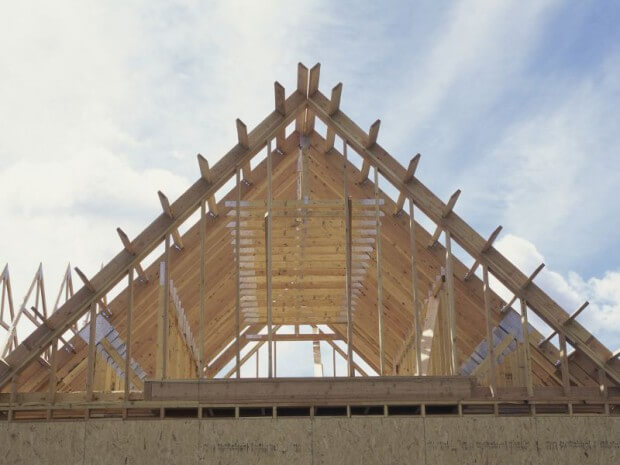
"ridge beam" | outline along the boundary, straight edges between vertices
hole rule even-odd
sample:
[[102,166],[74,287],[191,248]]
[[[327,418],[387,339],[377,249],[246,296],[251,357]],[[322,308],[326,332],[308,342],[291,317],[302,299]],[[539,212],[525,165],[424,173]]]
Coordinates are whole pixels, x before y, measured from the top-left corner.
[[533,281],[535,278],[546,265],[542,262],[532,273],[527,279],[520,289],[518,290],[510,301],[510,302],[500,309],[500,314],[504,314],[507,310],[511,308],[511,307],[517,299],[521,297],[521,296],[527,288]]
[[[238,118],[236,120],[236,126],[238,141],[238,143],[242,148],[247,149],[249,148],[249,139],[247,130],[247,126]],[[251,175],[251,159],[248,159],[246,163],[244,164],[242,169],[243,173],[243,181],[248,185],[252,184]]]
[[[202,154],[197,154],[197,158],[202,178],[208,183],[211,184],[213,181],[212,174],[209,165],[208,160],[201,155]],[[209,214],[214,217],[218,216],[219,213],[216,200],[215,198],[215,194],[208,197],[207,201],[209,209]]]
[[[574,312],[563,322],[563,327],[571,322],[584,310],[588,307],[590,301],[586,301]],[[551,340],[558,332],[557,330],[553,330],[551,334],[550,334],[542,341],[537,346],[540,347],[547,343],[551,341]]]
[[[339,110],[343,86],[342,83],[338,83],[332,90],[331,95],[331,99],[329,105],[328,112],[330,116],[334,114]],[[329,152],[334,146],[335,138],[335,131],[329,124],[327,127],[325,153]]]
[[[481,255],[487,252],[492,246],[502,229],[501,225],[495,229],[489,237],[482,249],[481,248],[480,255]],[[480,264],[480,258],[476,258],[474,263],[468,271],[464,276],[463,280],[468,281],[474,274]]]
[[[160,201],[164,214],[174,221],[175,216],[169,201],[168,199],[162,191],[158,191],[158,194]],[[182,250],[184,248],[181,236],[179,232],[177,226],[171,232],[175,245],[178,250]]]
[[[365,148],[368,149],[375,145],[377,140],[381,121],[378,118],[371,126],[369,130],[368,134],[366,138]],[[363,165],[362,165],[359,183],[364,183],[368,178],[369,173],[370,169],[370,163],[367,158],[363,157]]]
[[[126,251],[133,256],[137,255],[136,254],[135,249],[132,244],[125,232],[119,227],[117,227],[117,232]],[[149,281],[140,263],[138,261],[134,267],[141,282],[146,283]]]
[[443,221],[451,214],[456,203],[461,193],[461,189],[457,189],[452,195],[445,206],[442,211],[441,218],[434,233],[433,234],[429,243],[428,247],[431,248],[435,246],[443,229]]
[[[405,177],[403,179],[403,183],[406,184],[411,183],[413,179],[419,163],[421,157],[421,153],[417,153],[410,161],[406,173]],[[400,189],[398,199],[395,206],[394,215],[398,216],[402,213],[404,204],[406,197],[405,193]]]

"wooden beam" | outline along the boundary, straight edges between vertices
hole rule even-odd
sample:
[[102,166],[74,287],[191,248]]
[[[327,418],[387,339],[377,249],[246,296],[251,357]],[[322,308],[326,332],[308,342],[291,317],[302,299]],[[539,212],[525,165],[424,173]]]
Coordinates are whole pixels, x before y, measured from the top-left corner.
[[[136,251],[128,237],[120,227],[117,227],[117,232],[126,251],[132,255],[132,256],[136,256]],[[148,279],[140,263],[139,262],[135,265],[135,269],[141,281],[144,283],[148,282]]]
[[437,314],[439,309],[439,302],[440,300],[438,296],[431,296],[427,302],[427,310],[425,318],[424,328],[422,332],[421,345],[421,351],[422,357],[420,375],[425,376],[427,375],[431,356],[432,344],[434,338]]
[[286,115],[286,108],[285,89],[279,82],[275,81],[274,84],[275,109],[275,111],[282,115]]
[[377,302],[378,324],[379,358],[380,375],[383,376],[385,373],[385,360],[384,337],[383,308],[383,301],[382,297],[383,293],[382,280],[381,228],[381,224],[379,212],[379,181],[377,168],[375,166],[374,173],[374,185],[375,207],[376,237],[376,254],[377,284]]
[[[301,94],[307,98],[308,92],[308,70],[302,63],[298,63],[297,82],[297,92]],[[295,126],[295,130],[300,134],[304,134],[306,122],[307,114],[307,110],[305,110],[297,116]]]
[[345,216],[345,235],[346,273],[346,302],[347,322],[347,375],[351,377],[354,376],[352,361],[353,339],[353,323],[352,300],[352,277],[351,273],[352,265],[352,202],[348,195],[347,182],[347,143],[345,139],[343,144],[344,164],[344,184]]
[[461,193],[460,188],[452,194],[452,195],[445,206],[443,207],[440,219],[437,223],[437,226],[429,242],[429,247],[434,247],[438,240],[441,233],[444,228],[443,227],[444,220],[451,214],[454,207]]
[[496,363],[493,330],[493,323],[491,317],[491,290],[489,286],[488,266],[483,264],[483,292],[487,341],[487,355],[485,359],[489,366],[489,386],[491,390],[491,395],[496,397],[497,393],[496,371],[495,367]]
[[[197,154],[197,157],[202,178],[208,183],[210,184],[213,182],[213,178],[210,167],[208,161],[201,154]],[[209,212],[212,216],[216,216],[219,214],[216,200],[214,195],[210,195],[207,200],[209,208]]]
[[[580,313],[588,307],[589,303],[590,302],[586,301],[574,312],[564,321],[563,326],[575,320]],[[538,346],[541,347],[545,344],[550,342],[553,337],[558,334],[557,330],[553,330],[544,340],[540,342]]]
[[273,359],[272,355],[273,345],[272,339],[273,335],[272,308],[273,301],[272,294],[272,263],[271,255],[272,249],[271,245],[272,233],[271,229],[272,213],[272,164],[271,143],[268,141],[267,150],[267,213],[265,217],[265,228],[266,268],[267,290],[266,296],[267,298],[267,324],[268,346],[268,378],[273,378]]
[[132,354],[132,323],[134,300],[134,277],[133,268],[130,268],[128,275],[128,300],[126,318],[126,350],[125,355],[124,378],[124,400],[129,401],[131,383],[130,374],[131,367],[130,365]]
[[504,307],[500,309],[500,313],[504,313],[510,309],[516,300],[521,297],[521,296],[527,288],[544,267],[546,265],[543,263],[537,267],[527,279],[520,289],[515,293],[513,297]]
[[562,384],[564,393],[567,397],[570,396],[571,387],[570,382],[570,378],[568,362],[566,337],[562,334],[559,334],[560,358],[561,370]]
[[450,347],[450,369],[452,375],[456,375],[458,367],[457,346],[457,328],[456,319],[454,281],[453,260],[451,248],[451,235],[450,231],[446,231],[445,236],[446,245],[445,246],[446,253],[445,257],[446,271],[446,282],[447,298]]
[[416,369],[415,374],[420,377],[421,373],[421,339],[422,333],[421,329],[420,308],[420,301],[418,297],[418,289],[417,263],[416,230],[414,215],[414,205],[413,201],[410,201],[410,249],[411,257],[412,279],[412,306],[414,314],[415,336],[416,362]]
[[[405,176],[402,183],[407,184],[413,180],[418,165],[421,157],[422,156],[418,153],[410,160]],[[400,191],[399,194],[394,211],[394,215],[401,215],[402,211],[405,200],[407,198],[406,194],[402,191]]]
[[[482,249],[480,253],[482,254],[487,252],[492,246],[502,229],[501,225],[495,229],[489,237]],[[468,281],[475,273],[477,269],[480,264],[480,258],[475,258],[475,262],[470,268],[464,277],[464,281]]]
[[[374,146],[376,143],[378,136],[381,121],[378,118],[371,126],[368,133],[366,136],[365,148],[368,149]],[[367,180],[371,165],[368,159],[363,158],[363,162],[360,175],[359,182],[363,183]]]
[[90,401],[94,400],[93,393],[93,383],[95,366],[96,350],[96,322],[97,318],[96,305],[94,302],[91,306],[89,324],[88,356],[88,367],[86,387],[86,401]]
[[93,284],[92,283],[81,270],[77,267],[73,268],[80,279],[83,283],[85,288],[94,293],[96,290]]
[[[328,111],[330,115],[334,114],[339,110],[341,98],[342,90],[342,83],[338,83],[332,90],[331,94],[331,98]],[[326,139],[325,152],[329,152],[334,146],[335,137],[335,133],[334,129],[330,126],[327,127]]]
[[[348,354],[342,350],[334,341],[330,339],[326,339],[327,344],[331,346],[333,350],[341,356],[344,360],[348,360]],[[354,370],[358,371],[362,376],[369,376],[358,364],[353,361],[352,363]],[[312,325],[312,327],[316,327],[318,329],[319,335],[325,335],[326,333],[315,325]],[[334,378],[335,376],[335,363],[334,365]]]
[[172,220],[162,213],[132,241],[136,249],[136,256],[129,256],[124,249],[118,254],[101,270],[93,276],[92,281],[97,290],[95,294],[86,289],[80,290],[54,313],[48,321],[50,327],[42,326],[34,330],[30,336],[4,359],[0,361],[0,388],[5,385],[33,359],[49,346],[54,338],[61,335],[88,310],[90,303],[99,299],[120,281],[126,274],[129,268],[146,256],[161,242],[161,238],[186,219],[199,207],[200,201],[212,195],[233,176],[237,167],[241,166],[264,146],[265,141],[275,136],[279,130],[295,119],[307,106],[306,96],[294,91],[287,99],[286,107],[287,113],[285,117],[274,111],[263,120],[249,135],[251,145],[247,150],[237,144],[213,166],[213,184],[207,184],[200,178],[171,205],[178,216]]
[[525,298],[520,298],[521,310],[521,318],[523,338],[524,367],[524,373],[527,392],[529,397],[533,397],[533,388],[531,368],[531,356],[530,351],[529,330],[529,326],[527,312],[527,304]]
[[[238,144],[242,147],[247,149],[249,146],[249,139],[248,134],[247,127],[238,117],[236,120],[236,127],[238,140]],[[250,184],[252,183],[251,174],[251,160],[247,160],[247,161],[243,166],[243,179],[246,183]]]
[[206,266],[206,206],[204,200],[201,204],[200,233],[200,277],[199,290],[200,294],[199,319],[199,350],[198,375],[201,379],[205,377],[205,349],[206,339],[205,335],[206,329]]
[[[159,198],[164,214],[172,220],[176,219],[172,208],[168,199],[162,191],[158,191]],[[184,248],[182,239],[180,234],[178,228],[174,228],[171,233],[174,240],[175,245],[180,251]]]
[[240,378],[241,358],[240,354],[241,350],[241,344],[240,340],[241,336],[241,324],[240,320],[241,308],[240,288],[241,284],[240,265],[240,215],[241,193],[241,186],[240,171],[237,169],[236,176],[236,192],[237,200],[235,212],[236,214],[235,237],[235,255],[236,277],[236,305],[235,320],[236,352],[235,356],[237,369],[236,374],[236,378]]
[[[303,333],[297,334],[273,334],[271,340],[281,342],[324,341],[343,340],[340,335],[321,332],[318,334],[307,334]],[[245,338],[249,341],[255,342],[256,341],[262,341],[266,342],[270,339],[267,334],[246,334],[241,338]],[[275,324],[274,328],[278,328],[280,326]]]

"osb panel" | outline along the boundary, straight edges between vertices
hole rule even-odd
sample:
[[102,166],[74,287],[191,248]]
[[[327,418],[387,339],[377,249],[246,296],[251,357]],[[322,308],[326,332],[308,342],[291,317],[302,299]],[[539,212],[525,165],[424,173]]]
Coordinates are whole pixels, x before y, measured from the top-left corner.
[[44,423],[0,423],[0,464],[70,465],[85,464],[127,465],[202,464],[276,464],[313,465],[338,463],[409,464],[413,463],[473,465],[533,464],[538,465],[607,464],[620,463],[620,417],[546,417],[524,418],[468,417],[395,417],[274,419],[162,420],[138,421],[102,420]]
[[8,438],[9,446],[6,454],[0,455],[0,463],[14,465],[20,464],[29,465],[33,464],[42,465],[54,465],[58,464],[69,465],[82,465],[84,456],[84,422],[55,422],[53,423],[11,423],[8,427]]
[[272,465],[312,465],[311,421],[307,419],[257,419],[203,421],[201,436],[205,449],[205,463],[214,464],[239,465],[251,463],[257,465],[267,464]]
[[196,420],[133,421],[120,421],[116,420],[102,421],[91,421],[87,423],[85,436],[86,450],[84,465],[111,465],[115,464],[132,465],[155,465],[173,463],[202,463],[200,444],[200,422]]
[[386,464],[394,465],[401,464],[424,463],[424,426],[422,418],[316,418],[313,424],[313,464],[348,464],[357,465],[361,463],[369,463],[381,465]]
[[620,418],[588,416],[567,418],[537,417],[536,422],[538,440],[541,459],[541,463],[560,463],[564,465],[581,464],[607,464],[620,463]]
[[426,463],[446,465],[462,465],[485,464],[501,465],[528,464],[537,463],[536,438],[534,420],[529,418],[459,417],[426,417],[425,424]]

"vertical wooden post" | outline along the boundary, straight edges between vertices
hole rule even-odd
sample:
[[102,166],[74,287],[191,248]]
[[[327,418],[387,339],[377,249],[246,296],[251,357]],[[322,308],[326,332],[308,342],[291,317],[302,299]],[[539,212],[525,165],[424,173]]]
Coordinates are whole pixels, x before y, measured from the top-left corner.
[[96,322],[97,318],[96,309],[96,304],[92,303],[90,307],[89,332],[88,351],[88,366],[86,390],[86,401],[93,401],[93,385],[95,364],[96,352],[96,345],[95,341],[96,337]]
[[266,236],[265,240],[266,254],[266,277],[267,313],[268,355],[268,378],[273,378],[272,355],[273,337],[272,308],[272,273],[271,244],[271,236],[272,218],[271,214],[272,200],[272,172],[271,139],[267,144],[267,214],[265,220],[265,232]]
[[333,373],[333,377],[336,377],[336,372],[337,374],[336,367],[336,354],[334,346],[332,346],[332,355]]
[[168,379],[168,359],[169,355],[168,344],[168,338],[170,326],[169,321],[170,288],[171,273],[170,270],[170,248],[171,238],[170,234],[167,233],[165,243],[165,266],[164,264],[165,271],[164,275],[165,279],[164,288],[163,313],[162,356],[162,379]]
[[524,377],[528,395],[529,397],[533,397],[533,389],[531,371],[530,345],[529,338],[529,326],[527,312],[527,303],[524,298],[520,298],[521,310],[521,315],[523,342],[524,368]]
[[563,333],[559,333],[560,356],[562,384],[563,386],[564,394],[566,397],[570,396],[570,379],[568,366],[567,349],[567,344],[565,335]]
[[127,333],[126,338],[126,345],[125,362],[124,377],[125,391],[124,396],[125,402],[129,400],[131,381],[130,376],[131,364],[130,366],[131,360],[132,326],[132,322],[134,299],[134,268],[130,267],[128,274],[128,304],[126,318]]
[[450,370],[452,375],[456,375],[458,367],[457,352],[457,332],[455,306],[454,289],[454,283],[453,262],[451,248],[451,234],[449,230],[445,230],[446,252],[446,270],[447,298],[448,312],[449,332],[451,353],[450,364]]
[[51,353],[50,366],[50,370],[48,391],[49,395],[48,399],[50,404],[54,404],[55,402],[57,387],[57,353],[58,339],[54,338],[52,342]]
[[237,167],[236,173],[237,195],[236,209],[235,252],[236,274],[236,343],[236,378],[240,378],[240,371],[241,367],[240,358],[241,345],[240,336],[240,314],[241,310],[240,299],[240,287],[241,283],[240,274],[240,220],[241,184],[240,171]]
[[255,359],[256,357],[255,365],[256,363],[256,376],[255,376],[258,380],[259,376],[259,353],[260,349],[257,349],[255,355],[256,355]]
[[205,376],[205,349],[206,299],[206,228],[206,205],[204,199],[201,203],[200,236],[200,300],[199,333],[199,373],[198,377],[202,380]]
[[380,374],[382,377],[385,373],[384,333],[383,325],[382,282],[382,270],[381,266],[382,262],[381,245],[381,226],[379,203],[379,189],[378,185],[379,181],[378,173],[378,169],[375,165],[374,170],[374,185],[375,207],[376,235],[376,251],[377,273],[377,303],[378,321],[379,343],[379,351],[380,355],[379,360]]
[[14,414],[13,410],[17,400],[17,375],[13,375],[11,379],[10,390],[9,403],[10,405],[8,413],[8,421],[11,422],[14,418]]
[[277,341],[273,341],[273,375],[275,379],[277,376]]
[[352,240],[352,202],[348,195],[347,180],[347,166],[348,162],[347,151],[347,142],[343,139],[344,171],[344,194],[345,216],[345,233],[346,255],[346,290],[347,312],[347,373],[350,378],[354,376],[352,355],[353,345],[352,296],[352,277],[351,279],[352,258],[351,246]]
[[422,334],[421,330],[420,305],[418,297],[417,255],[415,223],[414,214],[414,205],[413,200],[411,197],[409,200],[410,209],[409,213],[410,219],[410,239],[412,287],[412,309],[414,313],[415,335],[415,349],[416,353],[415,364],[415,372],[416,376],[422,376],[421,367],[422,363],[421,358],[421,342]]
[[483,275],[483,283],[484,303],[486,323],[487,341],[487,355],[489,374],[489,386],[493,397],[496,396],[497,391],[496,378],[496,369],[495,367],[496,363],[494,342],[493,331],[493,327],[491,317],[491,296],[489,284],[488,267],[485,263],[482,265]]

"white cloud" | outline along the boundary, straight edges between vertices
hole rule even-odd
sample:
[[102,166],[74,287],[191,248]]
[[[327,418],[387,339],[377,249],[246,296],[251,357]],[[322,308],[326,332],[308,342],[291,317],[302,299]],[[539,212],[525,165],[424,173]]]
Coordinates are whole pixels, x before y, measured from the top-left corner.
[[[538,285],[569,313],[579,308],[584,301],[588,300],[591,305],[577,318],[583,325],[613,351],[620,347],[620,271],[607,271],[600,277],[583,278],[575,272],[570,272],[565,276],[554,270],[551,266],[546,266],[534,280]],[[514,235],[508,234],[497,241],[496,248],[527,274],[531,273],[540,263],[545,263],[544,257],[530,241]],[[493,280],[492,285],[505,300],[509,300],[513,295],[500,285],[497,280]],[[551,331],[536,317],[532,323],[545,334]]]

